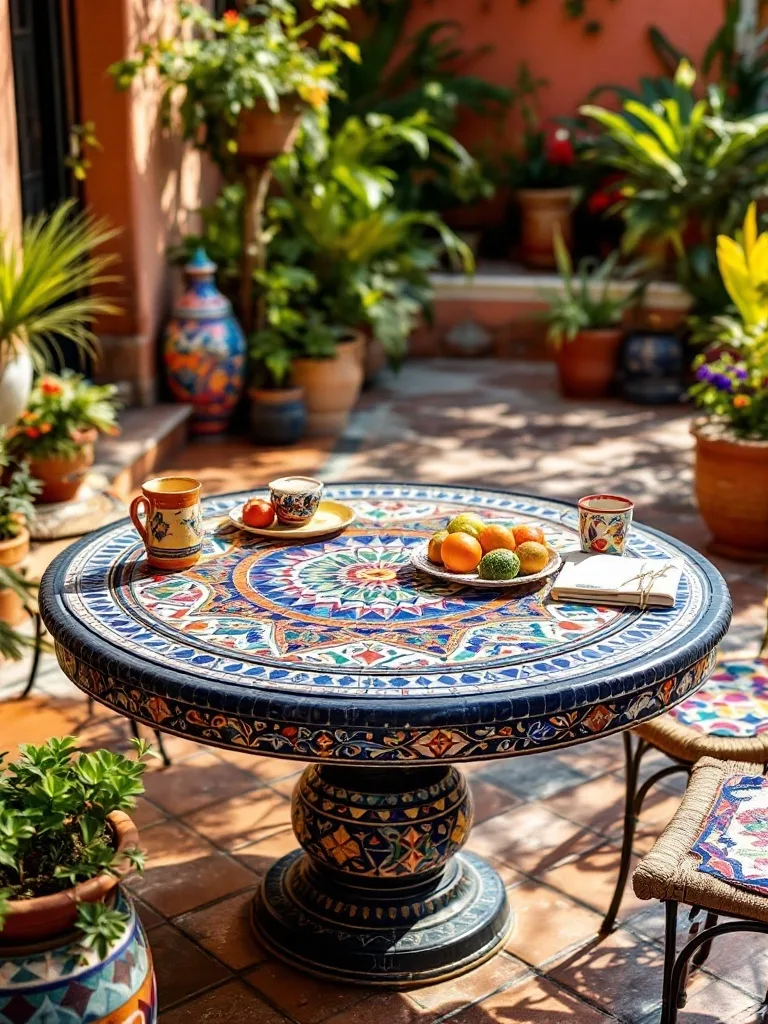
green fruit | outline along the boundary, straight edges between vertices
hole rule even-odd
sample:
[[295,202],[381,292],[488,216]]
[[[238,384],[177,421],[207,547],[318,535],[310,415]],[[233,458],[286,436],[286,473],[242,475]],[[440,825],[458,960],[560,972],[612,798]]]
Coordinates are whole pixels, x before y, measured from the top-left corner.
[[478,574],[480,578],[488,580],[506,580],[515,578],[518,574],[520,569],[520,560],[515,553],[506,549],[496,549],[486,554],[479,563]]
[[448,533],[454,533],[461,532],[466,533],[476,538],[488,523],[478,515],[471,513],[461,513],[455,517],[448,523],[447,528]]

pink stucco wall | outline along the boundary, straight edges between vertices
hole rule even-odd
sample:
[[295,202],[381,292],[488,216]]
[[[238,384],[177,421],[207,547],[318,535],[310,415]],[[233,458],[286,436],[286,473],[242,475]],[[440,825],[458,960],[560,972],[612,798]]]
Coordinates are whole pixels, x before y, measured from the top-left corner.
[[[587,0],[587,18],[596,18],[604,26],[598,35],[586,35],[583,20],[570,20],[563,11],[562,0],[530,0],[522,6],[517,0],[414,0],[409,28],[414,30],[432,19],[454,19],[462,23],[461,45],[467,50],[490,44],[492,51],[472,61],[462,70],[477,73],[496,83],[513,86],[520,60],[526,60],[535,76],[549,78],[550,85],[541,92],[542,114],[547,117],[572,114],[596,84],[606,82],[635,86],[641,75],[659,74],[659,64],[647,40],[647,27],[657,24],[680,49],[699,59],[722,19],[723,0]],[[505,142],[514,142],[517,121],[512,115]],[[479,134],[476,127],[467,130],[470,138]]]

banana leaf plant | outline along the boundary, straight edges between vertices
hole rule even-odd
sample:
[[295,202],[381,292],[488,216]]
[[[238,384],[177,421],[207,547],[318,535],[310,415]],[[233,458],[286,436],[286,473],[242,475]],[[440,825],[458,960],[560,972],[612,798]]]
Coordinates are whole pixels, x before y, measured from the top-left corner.
[[717,232],[733,230],[742,220],[749,202],[768,193],[768,114],[757,115],[735,122],[724,117],[722,90],[710,85],[704,98],[695,97],[696,74],[688,61],[681,62],[674,77],[674,95],[651,104],[635,99],[624,100],[620,114],[589,103],[579,110],[583,116],[597,123],[602,130],[589,153],[589,159],[624,174],[620,198],[614,210],[621,215],[625,228],[622,244],[625,253],[652,247],[658,259],[669,251],[678,280],[691,291],[701,307],[722,309],[727,301],[716,266],[715,249]]

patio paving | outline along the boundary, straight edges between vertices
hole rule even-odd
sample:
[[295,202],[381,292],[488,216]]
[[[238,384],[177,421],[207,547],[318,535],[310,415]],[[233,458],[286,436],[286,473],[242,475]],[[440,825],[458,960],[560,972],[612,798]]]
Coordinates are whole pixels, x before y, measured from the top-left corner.
[[[295,846],[290,824],[290,795],[301,765],[221,751],[168,737],[171,768],[153,767],[135,817],[149,856],[146,874],[129,882],[149,933],[158,975],[162,1024],[429,1024],[451,1018],[459,1024],[596,1024],[608,1021],[649,1024],[658,1020],[661,984],[663,913],[627,892],[617,932],[599,943],[595,935],[617,876],[623,793],[621,738],[610,737],[569,750],[468,767],[477,816],[469,847],[494,860],[509,889],[517,923],[503,953],[462,978],[402,994],[331,984],[304,976],[272,959],[252,936],[247,919],[248,902],[270,862]],[[195,445],[175,460],[174,468],[198,473],[209,493],[260,485],[284,470],[320,473],[326,480],[386,478],[489,485],[574,499],[597,489],[632,495],[638,505],[637,517],[705,551],[707,534],[692,501],[692,449],[687,408],[642,408],[611,400],[599,403],[563,402],[555,395],[553,369],[545,364],[435,360],[411,364],[364,396],[349,429],[330,456],[321,446],[267,454],[238,443]],[[24,703],[15,699],[26,665],[2,667],[0,750],[74,730],[86,746],[127,747],[128,723],[102,708],[89,715],[86,703],[47,656],[34,695]],[[761,935],[720,939],[708,968],[695,976],[680,1024],[746,1024],[755,1020],[768,983],[768,944]],[[737,612],[724,648],[751,656],[756,652],[765,618],[765,569],[715,559],[730,584]],[[646,803],[635,846],[638,857],[647,851],[679,803],[680,785],[670,779]]]

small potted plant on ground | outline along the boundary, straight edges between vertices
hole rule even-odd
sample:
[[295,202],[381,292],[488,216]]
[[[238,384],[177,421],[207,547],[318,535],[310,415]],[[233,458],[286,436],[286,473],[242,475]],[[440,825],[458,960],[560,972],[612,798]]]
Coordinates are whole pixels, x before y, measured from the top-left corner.
[[713,550],[730,557],[763,562],[768,556],[768,232],[758,235],[755,203],[750,205],[745,219],[742,244],[724,235],[718,237],[716,259],[726,288],[738,311],[738,317],[723,316],[714,320],[715,342],[695,360],[696,383],[690,391],[695,403],[706,414],[692,425],[696,444],[695,487],[699,510],[714,536]]
[[127,814],[144,788],[141,780],[149,747],[136,740],[137,760],[106,750],[78,754],[74,737],[53,738],[41,746],[21,746],[21,757],[3,767],[0,777],[0,953],[6,970],[0,982],[0,1015],[4,1014],[11,1002],[23,999],[35,1006],[44,998],[52,1020],[68,1012],[74,987],[84,1008],[93,999],[100,1020],[105,1004],[109,1016],[154,1021],[156,1008],[152,965],[146,939],[133,906],[117,884],[129,868],[143,869],[137,829]]
[[555,349],[560,389],[563,396],[577,398],[603,398],[608,392],[615,372],[622,331],[621,323],[624,312],[634,299],[635,293],[620,297],[611,294],[618,254],[611,254],[602,264],[590,257],[580,260],[575,275],[572,260],[560,233],[556,228],[554,240],[556,260],[562,284],[562,294],[552,299],[546,317],[548,324],[548,340]]
[[117,259],[109,254],[92,255],[92,251],[111,239],[118,232],[108,229],[106,223],[84,214],[74,214],[74,201],[63,203],[50,214],[41,214],[24,222],[20,250],[13,239],[0,233],[0,426],[11,426],[26,407],[32,386],[33,366],[42,371],[50,354],[59,355],[56,337],[64,337],[87,354],[95,354],[99,344],[90,326],[97,316],[116,312],[116,307],[105,298],[93,293],[92,289],[116,280],[104,273]]
[[516,89],[521,100],[524,129],[520,151],[508,158],[510,178],[521,213],[521,235],[522,257],[527,266],[538,268],[551,268],[555,266],[553,240],[556,227],[569,248],[572,243],[572,212],[576,179],[574,145],[569,131],[564,128],[542,127],[537,108],[537,98],[541,87],[547,84],[546,79],[534,79],[526,65],[521,64]]
[[26,463],[12,464],[4,450],[4,441],[0,438],[0,567],[14,572],[13,585],[0,586],[0,620],[12,627],[19,623],[23,617],[28,603],[23,582],[15,571],[28,553],[30,535],[26,526],[27,518],[33,514],[32,499],[39,489],[39,483],[31,477]]
[[45,503],[68,501],[75,497],[94,459],[94,445],[99,433],[116,434],[117,388],[113,385],[94,385],[78,374],[66,370],[62,375],[45,374],[34,386],[27,409],[9,433],[8,450],[12,456],[29,460],[30,473],[43,483],[38,499]]

